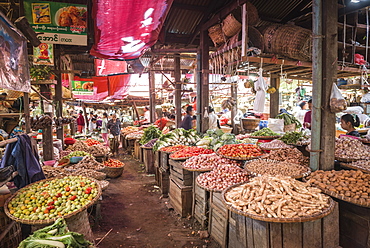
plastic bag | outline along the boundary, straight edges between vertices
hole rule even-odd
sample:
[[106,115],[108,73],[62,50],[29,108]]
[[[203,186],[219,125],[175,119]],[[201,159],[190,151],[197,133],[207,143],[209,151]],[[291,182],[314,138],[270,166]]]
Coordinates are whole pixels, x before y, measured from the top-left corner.
[[340,91],[335,83],[333,83],[333,85],[330,98],[330,108],[333,113],[336,113],[341,112],[347,109],[347,103]]
[[268,121],[268,128],[269,128],[274,132],[279,133],[283,133],[284,131],[284,120],[282,119],[277,119],[269,118]]

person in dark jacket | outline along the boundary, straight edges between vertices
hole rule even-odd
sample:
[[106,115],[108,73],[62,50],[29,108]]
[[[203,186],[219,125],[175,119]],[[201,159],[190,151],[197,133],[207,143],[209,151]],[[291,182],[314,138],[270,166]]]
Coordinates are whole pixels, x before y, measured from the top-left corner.
[[360,123],[359,117],[356,115],[346,114],[342,116],[340,120],[341,126],[343,129],[347,131],[346,135],[354,136],[356,137],[360,137],[360,136],[359,132],[355,129],[355,127],[359,127]]
[[186,110],[186,115],[183,120],[181,124],[181,128],[185,128],[183,129],[188,130],[192,129],[193,125],[193,117],[194,113],[193,108],[192,106],[188,106]]

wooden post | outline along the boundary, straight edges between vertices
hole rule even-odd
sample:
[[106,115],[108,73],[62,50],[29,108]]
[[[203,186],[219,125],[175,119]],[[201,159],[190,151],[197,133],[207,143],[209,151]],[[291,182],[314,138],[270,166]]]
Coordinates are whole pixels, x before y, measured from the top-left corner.
[[236,124],[234,120],[236,115],[237,115],[238,108],[237,99],[237,82],[231,82],[231,95],[232,99],[235,103],[231,110],[231,121],[234,135],[235,133],[236,135],[237,131]]
[[242,57],[246,57],[247,56],[248,42],[249,41],[248,34],[248,12],[247,5],[245,2],[242,7]]
[[86,105],[83,103],[82,102],[82,107],[84,115],[85,121],[85,125],[83,129],[83,133],[86,133],[86,129],[88,128],[88,123],[89,125],[88,120],[88,114],[86,109]]
[[[60,61],[60,47],[59,45],[55,45],[55,57],[54,62],[55,60],[55,66],[57,71],[56,76],[57,83],[55,86],[55,95],[54,102],[56,109],[56,118],[62,118],[63,116],[63,94],[62,77]],[[64,132],[63,125],[56,128],[57,135],[57,138],[61,140],[63,145],[64,137]]]
[[270,116],[271,118],[275,118],[278,115],[279,111],[279,94],[280,78],[277,76],[279,75],[271,75],[271,80],[270,78],[271,86],[276,88],[276,92],[275,93],[270,95]]
[[177,56],[174,58],[175,64],[174,72],[175,80],[175,99],[176,119],[176,127],[179,128],[181,124],[182,115],[181,106],[181,79],[180,62],[180,58],[181,57]]
[[203,119],[201,131],[202,133],[206,132],[207,129],[208,131],[209,124],[208,117],[206,118],[204,117],[204,113],[206,109],[208,112],[209,100],[209,40],[208,31],[201,31],[200,36],[200,45],[202,54],[201,58],[202,68],[201,74],[202,73],[201,81],[202,89],[201,96],[202,100],[201,102],[201,106],[197,106],[197,108],[200,108],[198,112],[202,114],[201,115]]
[[201,84],[202,78],[202,64],[201,60],[202,56],[201,49],[199,49],[197,53],[197,61],[196,78],[197,98],[196,100],[197,106],[196,116],[197,120],[196,124],[197,128],[197,132],[200,133],[202,132],[202,122],[203,124],[201,107],[202,105],[202,82]]
[[26,133],[30,133],[31,131],[30,114],[30,110],[29,103],[30,105],[29,97],[29,93],[24,93],[24,98],[23,96],[24,102],[23,100],[24,107],[24,111],[25,125]]
[[156,119],[156,114],[155,97],[155,72],[151,70],[150,70],[148,74],[149,76],[149,103],[150,119],[150,123],[154,123]]
[[322,5],[323,17],[322,23],[323,35],[323,48],[322,55],[323,53],[322,82],[322,106],[321,129],[321,148],[322,152],[320,155],[319,169],[328,170],[334,169],[335,134],[335,125],[336,119],[335,114],[330,112],[330,108],[329,106],[332,84],[337,81],[337,56],[338,50],[337,35],[337,28],[338,12],[333,10],[338,10],[338,4],[337,0],[324,0]]
[[[53,145],[53,139],[52,126],[49,126],[44,129],[43,130],[42,134],[43,140],[42,142],[43,146],[43,155],[44,161],[53,160],[54,156]],[[49,85],[40,85],[40,93],[47,99],[51,100],[51,94],[50,90]],[[52,111],[48,108],[44,108],[45,114],[51,116],[52,116]],[[45,101],[42,101],[46,104],[49,104]]]

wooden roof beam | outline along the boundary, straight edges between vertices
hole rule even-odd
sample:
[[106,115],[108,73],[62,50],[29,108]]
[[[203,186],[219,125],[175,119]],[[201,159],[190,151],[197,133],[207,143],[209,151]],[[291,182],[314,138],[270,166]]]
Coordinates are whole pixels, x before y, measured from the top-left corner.
[[178,8],[180,9],[184,9],[188,10],[195,11],[203,12],[207,10],[208,6],[193,5],[180,3],[176,2],[173,2],[172,7]]

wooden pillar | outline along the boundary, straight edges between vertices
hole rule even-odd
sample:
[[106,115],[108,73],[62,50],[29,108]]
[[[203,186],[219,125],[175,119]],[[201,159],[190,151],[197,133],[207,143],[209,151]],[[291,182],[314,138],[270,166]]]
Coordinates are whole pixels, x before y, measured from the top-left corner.
[[237,82],[231,82],[231,96],[235,104],[232,108],[231,111],[231,121],[234,135],[237,131],[236,125],[234,120],[236,115],[237,115],[238,108],[237,99]]
[[321,145],[320,164],[319,162],[320,169],[327,170],[334,169],[335,136],[335,127],[336,119],[335,114],[330,112],[330,107],[329,107],[332,84],[337,81],[337,55],[338,51],[337,34],[337,28],[338,12],[333,10],[338,10],[338,4],[337,0],[326,0],[322,2],[323,19],[322,21],[323,39],[322,52],[323,56],[322,77],[322,105],[321,128]]
[[208,32],[209,31],[205,30],[200,32],[200,45],[202,54],[201,57],[202,69],[201,74],[202,72],[201,83],[202,89],[201,96],[202,100],[201,101],[201,106],[197,106],[197,108],[200,108],[198,112],[200,113],[202,119],[203,119],[201,131],[203,133],[207,131],[209,126],[208,116],[207,119],[204,115],[204,114],[207,109],[208,112],[209,100],[209,39]]
[[201,59],[202,55],[201,53],[201,49],[199,49],[197,53],[197,62],[196,77],[197,97],[196,104],[197,102],[196,121],[196,128],[198,133],[201,133],[202,131],[202,125],[203,121],[201,116],[202,110],[201,112],[202,100],[202,63]]
[[176,119],[176,127],[179,128],[181,124],[182,119],[181,102],[181,87],[182,89],[181,80],[180,61],[180,57],[177,53],[174,59],[175,63],[174,67],[175,85],[175,99]]
[[248,42],[249,42],[248,33],[248,12],[247,5],[245,2],[242,7],[242,58],[247,56]]
[[154,123],[156,119],[156,114],[155,97],[155,72],[151,70],[150,70],[148,74],[149,74],[149,103],[150,119],[150,123]]
[[[55,86],[55,96],[54,101],[56,113],[56,118],[62,118],[63,116],[63,93],[62,78],[61,67],[60,60],[61,62],[60,56],[61,58],[60,51],[60,47],[59,45],[55,45],[55,56],[54,60],[56,69],[57,70],[56,77],[57,83]],[[56,130],[58,139],[62,140],[62,144],[64,140],[64,131],[63,126],[59,126]]]
[[[43,142],[42,140],[43,148],[43,157],[45,161],[52,160],[53,160],[54,156],[53,145],[53,139],[52,126],[50,126],[44,129],[43,130],[42,134]],[[50,90],[49,85],[40,85],[40,92],[43,96],[49,100],[51,100],[51,94]],[[46,109],[44,105],[44,110],[45,114],[51,116],[52,118],[52,109],[49,105]],[[48,104],[45,100],[43,104]]]
[[31,131],[30,111],[30,109],[29,105],[30,105],[29,93],[24,93],[23,101],[24,109],[25,128],[26,133],[30,133]]
[[270,116],[271,118],[275,118],[279,113],[279,93],[280,79],[278,75],[271,75],[270,82],[271,86],[276,88],[276,92],[274,94],[270,94]]

